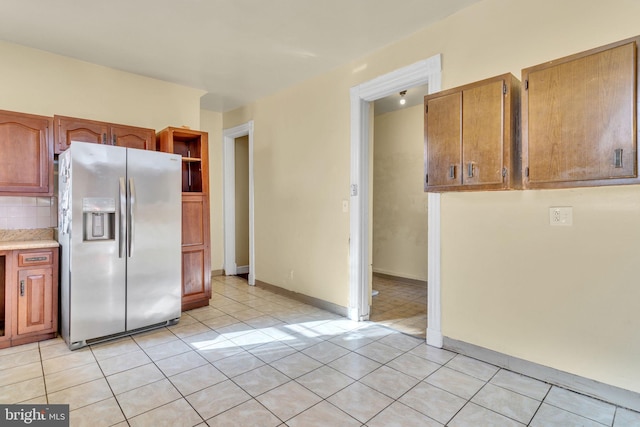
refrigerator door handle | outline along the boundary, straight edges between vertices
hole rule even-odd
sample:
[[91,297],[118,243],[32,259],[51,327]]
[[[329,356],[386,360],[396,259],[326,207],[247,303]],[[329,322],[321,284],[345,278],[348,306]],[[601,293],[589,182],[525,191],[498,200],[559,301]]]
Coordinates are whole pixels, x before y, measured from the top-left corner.
[[129,203],[128,228],[128,257],[132,256],[134,248],[135,232],[135,207],[136,199],[135,186],[133,178],[129,178]]
[[119,258],[122,258],[124,256],[125,248],[126,232],[125,227],[126,221],[125,222],[126,209],[126,197],[125,178],[120,176],[119,181],[119,243],[118,241],[119,249]]

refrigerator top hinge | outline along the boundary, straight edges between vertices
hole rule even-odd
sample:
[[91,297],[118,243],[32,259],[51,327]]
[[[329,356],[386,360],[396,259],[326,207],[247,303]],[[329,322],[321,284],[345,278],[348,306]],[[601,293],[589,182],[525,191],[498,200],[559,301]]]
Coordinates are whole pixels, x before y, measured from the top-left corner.
[[527,78],[524,82],[524,86],[525,90],[528,90],[529,84],[529,82]]
[[358,194],[358,188],[357,184],[352,184],[351,187],[351,196],[357,196]]

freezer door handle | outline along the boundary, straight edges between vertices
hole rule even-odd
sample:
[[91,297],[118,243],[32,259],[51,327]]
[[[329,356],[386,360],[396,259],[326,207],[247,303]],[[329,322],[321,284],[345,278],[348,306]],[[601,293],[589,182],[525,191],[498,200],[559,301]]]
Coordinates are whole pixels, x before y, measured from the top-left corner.
[[131,257],[133,253],[134,248],[135,232],[135,209],[136,197],[135,186],[133,178],[129,178],[129,204],[128,227],[128,256]]
[[119,250],[119,258],[122,258],[124,256],[125,248],[126,232],[125,227],[126,223],[125,219],[126,211],[126,197],[125,178],[120,176],[119,181],[119,234],[118,238]]

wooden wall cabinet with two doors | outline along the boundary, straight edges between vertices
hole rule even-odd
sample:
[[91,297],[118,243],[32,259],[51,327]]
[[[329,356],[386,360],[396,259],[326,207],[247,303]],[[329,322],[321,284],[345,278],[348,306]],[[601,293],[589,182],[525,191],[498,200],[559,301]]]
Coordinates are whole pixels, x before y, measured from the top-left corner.
[[521,73],[524,85],[523,98],[523,152],[524,184],[526,188],[556,188],[627,184],[640,184],[638,173],[637,121],[638,113],[638,45],[640,37],[635,37],[525,69]]
[[11,250],[0,250],[0,348],[24,344],[56,337],[58,322],[58,248],[43,248],[39,249]]
[[53,192],[53,140],[52,135],[53,125],[50,117],[0,110],[0,196],[51,196]]
[[425,173],[424,190],[432,192],[482,190],[497,190],[517,188],[521,185],[521,177],[519,137],[520,83],[512,74],[505,74],[474,83],[428,95],[424,97]]
[[66,150],[73,141],[102,144],[149,150],[155,151],[156,147],[156,141],[155,130],[151,129],[70,117],[54,115],[55,141],[55,153],[58,154]]
[[211,269],[209,199],[208,153],[208,134],[205,132],[182,128],[170,127],[164,129],[157,134],[157,146],[160,151],[173,153],[182,155],[182,310],[187,310],[208,305],[211,297]]

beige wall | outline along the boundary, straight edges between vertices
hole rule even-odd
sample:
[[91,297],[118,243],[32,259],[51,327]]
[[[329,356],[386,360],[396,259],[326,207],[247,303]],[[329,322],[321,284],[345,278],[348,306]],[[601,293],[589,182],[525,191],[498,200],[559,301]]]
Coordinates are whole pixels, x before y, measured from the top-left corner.
[[424,141],[423,132],[423,108],[421,104],[413,107],[375,116],[374,122],[373,179],[373,271],[400,277],[427,281],[427,196],[422,186]]
[[206,110],[200,112],[200,130],[208,132],[210,197],[210,223],[211,267],[213,271],[218,271],[223,270],[224,260],[224,237],[223,208],[223,133],[222,114]]
[[344,306],[348,303],[349,214],[342,212],[342,200],[349,200],[349,108],[348,95],[351,81],[340,81],[334,73],[328,73],[308,83],[291,88],[239,110],[224,115],[224,128],[229,128],[254,119],[255,229],[256,279]]
[[[428,28],[368,56],[223,116],[225,129],[251,119],[255,121],[256,261],[258,279],[344,306],[348,306],[349,219],[341,210],[341,199],[349,199],[349,87],[442,52],[444,89],[510,71],[518,77],[522,68],[638,34],[640,3],[630,0],[577,0],[528,2],[508,0],[485,0]],[[442,326],[444,335],[607,383],[640,392],[640,341],[633,336],[640,327],[640,317],[636,314],[640,293],[636,278],[640,273],[637,232],[640,228],[640,206],[636,187],[463,194],[445,194],[442,198]],[[547,226],[549,205],[574,206],[574,227],[560,230]]]
[[235,227],[236,265],[239,267],[249,265],[249,167],[249,153],[248,146],[249,140],[248,136],[244,136],[235,139]]
[[0,41],[0,109],[50,116],[56,114],[152,128],[159,130],[167,126],[189,126],[196,129],[200,126],[199,98],[203,95],[203,91],[157,80],[21,46]]

